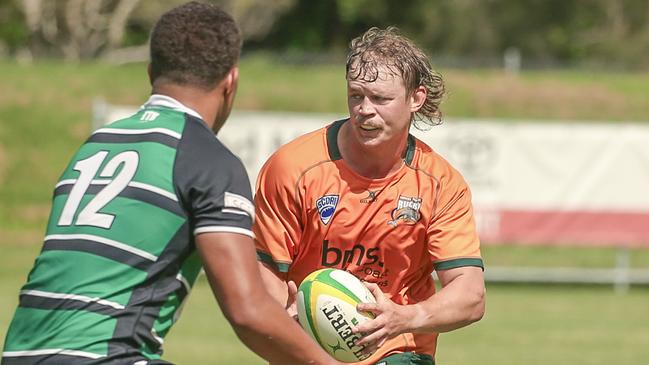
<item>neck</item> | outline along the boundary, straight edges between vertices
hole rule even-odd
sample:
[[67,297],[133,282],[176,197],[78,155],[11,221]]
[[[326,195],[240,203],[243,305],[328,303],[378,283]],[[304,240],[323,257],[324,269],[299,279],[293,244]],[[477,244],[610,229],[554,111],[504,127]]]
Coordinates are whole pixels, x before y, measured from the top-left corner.
[[368,147],[358,144],[350,134],[349,128],[349,124],[345,123],[341,128],[337,138],[339,148],[343,159],[352,170],[364,177],[373,179],[377,179],[386,177],[400,169],[404,165],[403,155],[407,146],[407,135],[398,140],[385,142],[380,145]]
[[171,97],[177,100],[184,105],[194,110],[199,114],[210,129],[213,129],[218,110],[221,108],[221,104],[224,102],[222,98],[215,98],[214,90],[205,90],[200,88],[167,83],[162,83],[158,84],[154,84],[152,90],[152,94],[159,94]]

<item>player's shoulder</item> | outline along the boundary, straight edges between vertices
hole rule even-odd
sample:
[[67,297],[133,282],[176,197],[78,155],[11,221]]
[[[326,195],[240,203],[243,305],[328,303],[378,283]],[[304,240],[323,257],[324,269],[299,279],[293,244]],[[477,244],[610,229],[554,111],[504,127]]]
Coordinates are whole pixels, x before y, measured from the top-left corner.
[[204,151],[217,154],[211,158],[237,158],[234,153],[217,138],[209,127],[200,119],[186,113],[186,122],[183,134],[183,138],[185,142],[190,148]]
[[226,146],[220,141],[201,119],[195,117],[190,115],[186,115],[186,121],[181,140],[178,146],[177,155],[175,163],[175,169],[177,173],[193,175],[192,171],[199,174],[212,174],[224,177],[234,174],[246,174],[244,166],[241,160]]
[[464,184],[464,179],[461,173],[444,157],[427,144],[416,137],[412,137],[415,142],[415,151],[411,166],[414,169],[428,175],[435,180],[440,182],[451,181]]

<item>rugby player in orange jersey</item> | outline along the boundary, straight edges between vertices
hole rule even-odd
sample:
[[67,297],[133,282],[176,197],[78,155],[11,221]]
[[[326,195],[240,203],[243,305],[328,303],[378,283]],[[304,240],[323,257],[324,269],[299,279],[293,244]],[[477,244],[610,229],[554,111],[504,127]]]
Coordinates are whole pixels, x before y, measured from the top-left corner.
[[[427,56],[409,40],[392,28],[385,30],[373,28],[351,42],[346,68],[349,118],[334,122],[326,127],[298,138],[279,149],[266,163],[259,175],[255,200],[257,217],[254,226],[261,271],[268,289],[293,315],[296,287],[310,272],[325,267],[345,269],[365,281],[377,300],[377,304],[360,304],[357,309],[374,313],[376,318],[354,329],[368,352],[378,351],[360,364],[434,364],[438,333],[454,330],[481,319],[485,309],[485,292],[482,261],[473,215],[470,190],[461,175],[445,160],[426,145],[409,134],[411,123],[438,124],[441,119],[440,104],[444,91],[443,79],[431,67]],[[436,292],[432,270],[436,272],[442,288]]]

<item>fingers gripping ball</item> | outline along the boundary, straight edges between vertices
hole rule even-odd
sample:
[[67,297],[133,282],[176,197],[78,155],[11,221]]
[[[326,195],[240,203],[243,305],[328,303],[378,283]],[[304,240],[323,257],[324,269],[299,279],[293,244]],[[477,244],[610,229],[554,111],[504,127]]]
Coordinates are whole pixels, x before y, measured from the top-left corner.
[[320,269],[307,276],[300,285],[297,294],[297,307],[299,322],[309,335],[337,360],[345,362],[355,362],[363,360],[370,356],[363,346],[356,346],[356,342],[362,336],[352,333],[352,328],[357,325],[373,318],[372,313],[359,313],[356,309],[356,305],[360,303],[376,302],[370,291],[354,276],[346,271],[335,269]]

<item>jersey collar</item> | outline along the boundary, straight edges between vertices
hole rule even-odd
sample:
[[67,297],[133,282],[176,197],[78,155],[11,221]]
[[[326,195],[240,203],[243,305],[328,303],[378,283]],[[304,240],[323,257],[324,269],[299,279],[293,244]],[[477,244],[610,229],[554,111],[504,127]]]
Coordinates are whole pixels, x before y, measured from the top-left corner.
[[[327,144],[329,155],[332,161],[343,159],[337,142],[337,136],[341,127],[348,119],[342,119],[334,122],[328,127],[327,132]],[[404,153],[403,158],[406,164],[410,166],[414,160],[416,141],[414,135],[408,134],[407,147]]]
[[167,108],[186,113],[202,120],[204,120],[201,115],[194,110],[184,105],[177,100],[169,96],[160,94],[152,94],[145,104],[142,105],[140,109],[150,108],[157,107],[162,107]]

